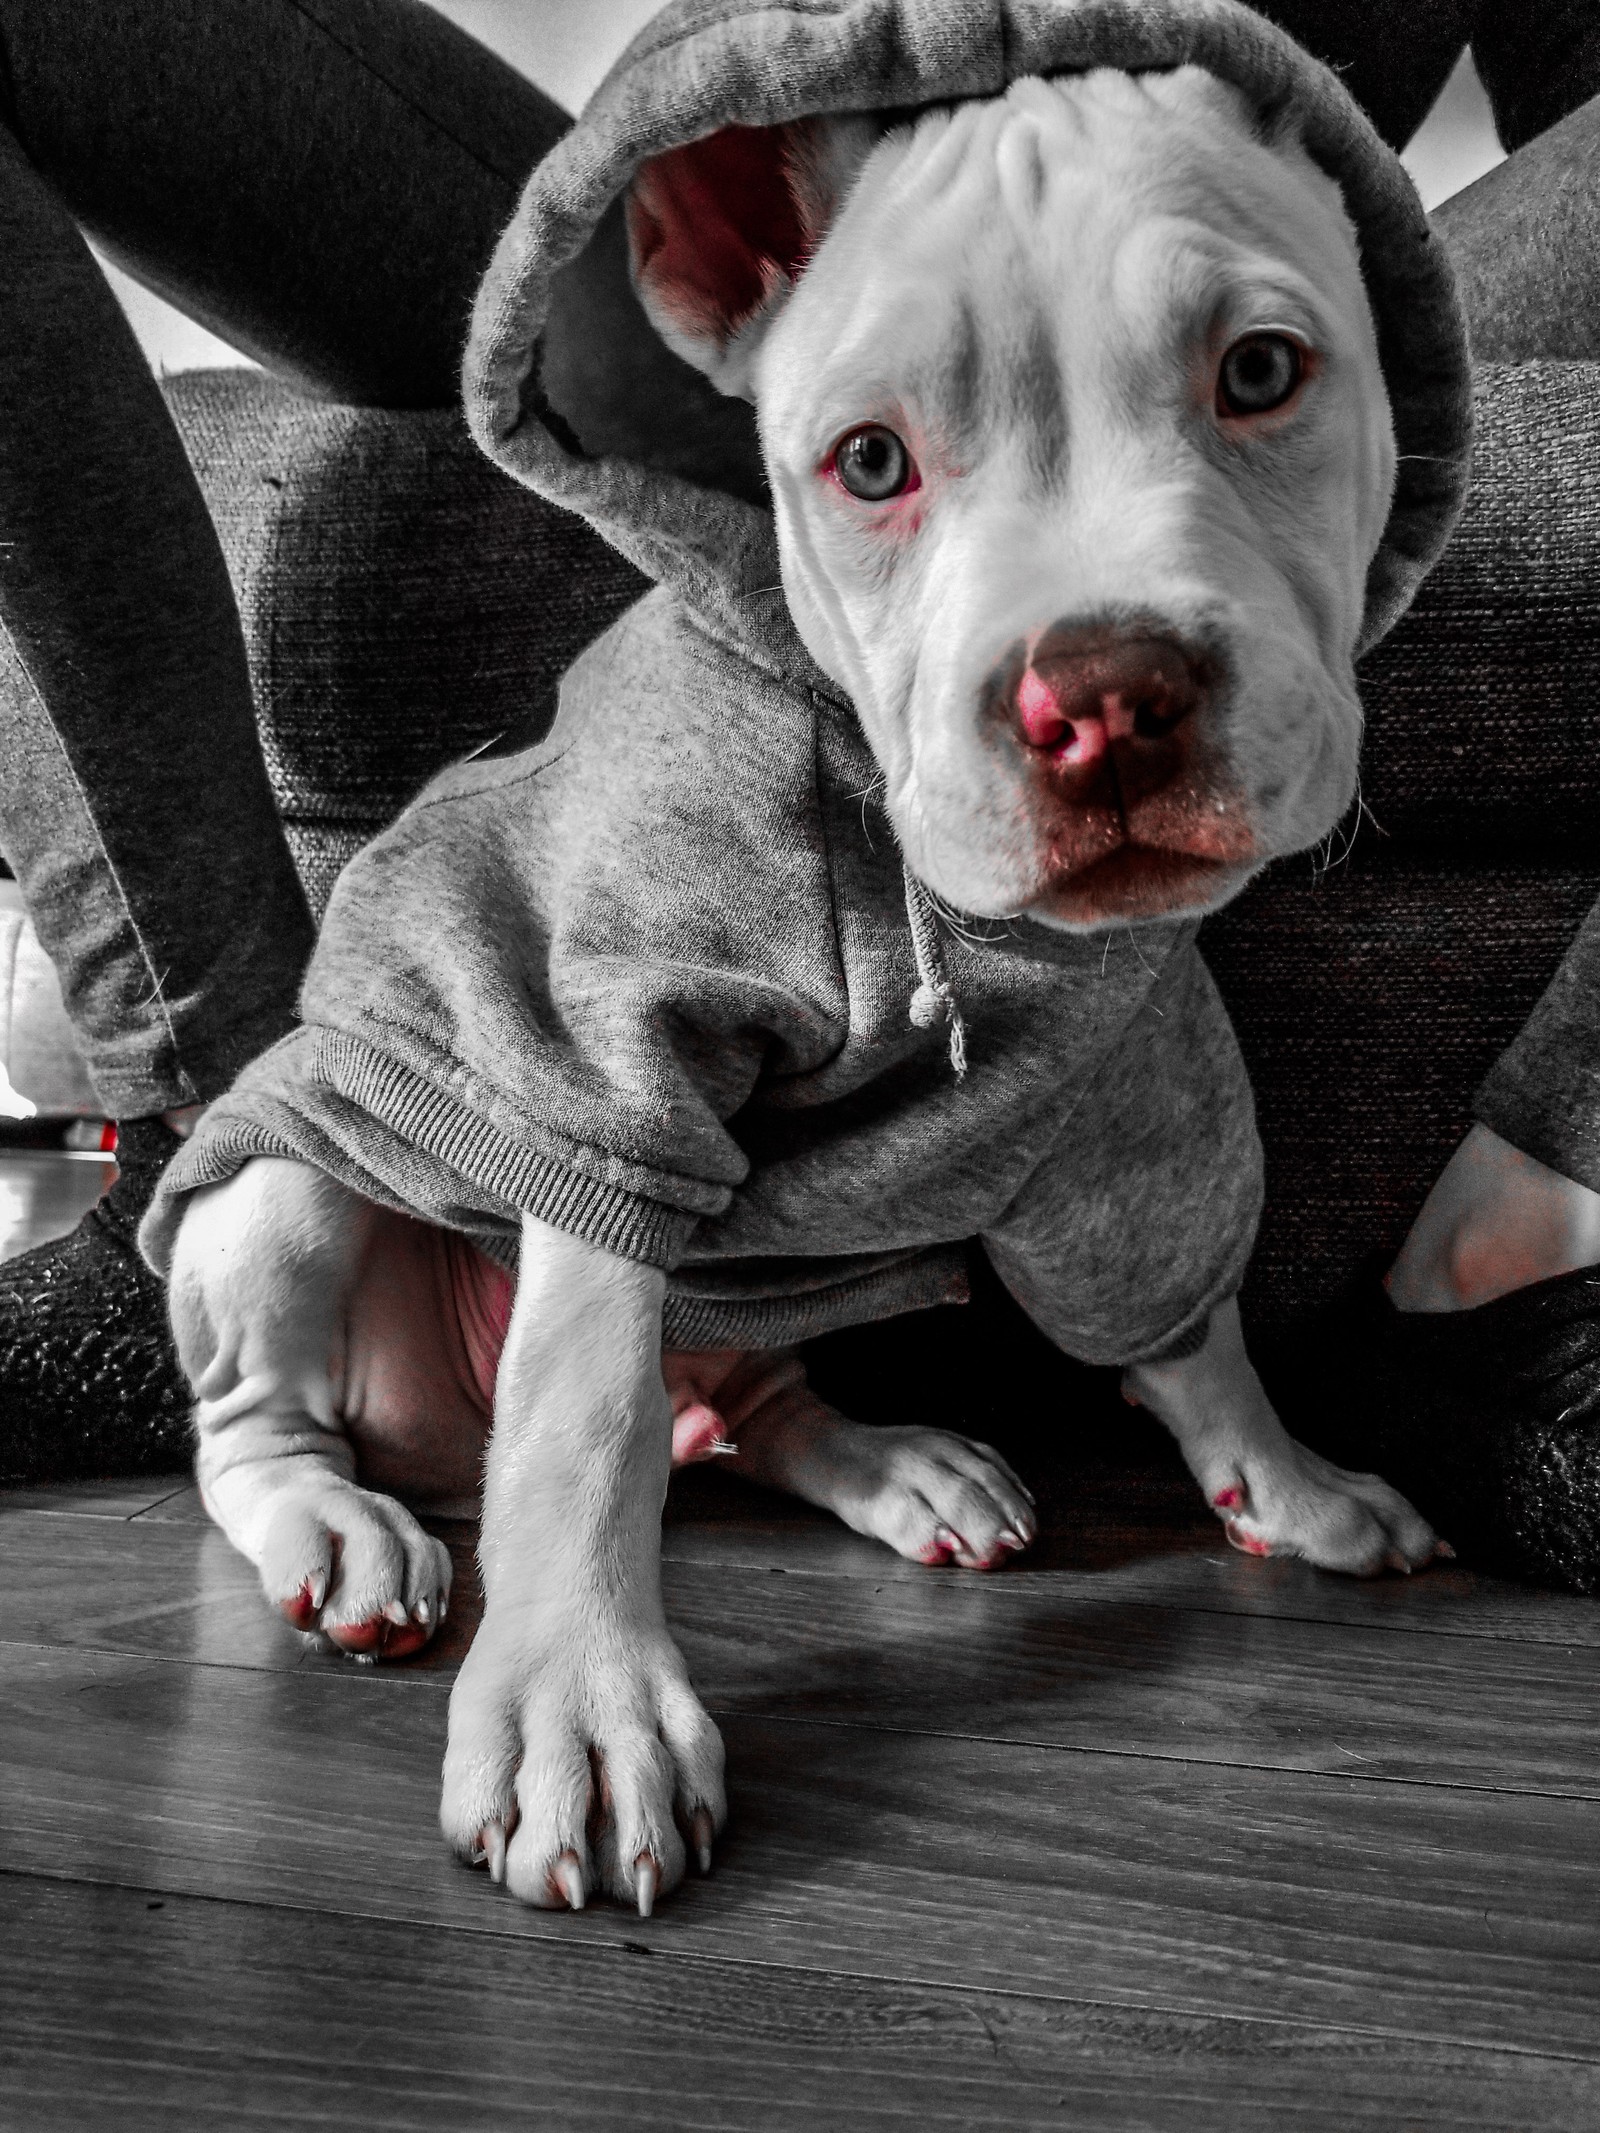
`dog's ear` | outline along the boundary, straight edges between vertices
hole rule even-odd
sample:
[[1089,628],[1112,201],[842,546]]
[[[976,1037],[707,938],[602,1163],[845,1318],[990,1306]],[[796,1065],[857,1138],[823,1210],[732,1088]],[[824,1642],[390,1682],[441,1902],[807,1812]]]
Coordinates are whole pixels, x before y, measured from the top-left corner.
[[749,397],[751,363],[760,341],[802,274],[878,136],[878,126],[866,118],[819,118],[762,128],[734,126],[646,161],[635,175],[625,202],[632,276],[643,306],[663,341],[728,395]]

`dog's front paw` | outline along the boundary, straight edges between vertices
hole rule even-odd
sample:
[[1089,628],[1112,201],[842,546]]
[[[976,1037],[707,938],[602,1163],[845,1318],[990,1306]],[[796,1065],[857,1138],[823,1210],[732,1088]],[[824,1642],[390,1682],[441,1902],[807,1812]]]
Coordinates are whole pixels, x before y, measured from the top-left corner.
[[683,1877],[687,1842],[702,1872],[710,1869],[712,1842],[725,1817],[722,1740],[691,1687],[680,1655],[662,1628],[631,1634],[622,1624],[599,1636],[575,1621],[504,1631],[488,1615],[453,1691],[440,1813],[443,1832],[460,1857],[488,1868],[519,1899],[535,1906],[578,1908],[599,1888],[648,1917],[657,1895],[673,1888]]
[[1371,1577],[1388,1568],[1407,1573],[1452,1552],[1408,1501],[1378,1476],[1346,1471],[1290,1439],[1285,1454],[1242,1460],[1237,1478],[1215,1491],[1211,1500],[1232,1545],[1249,1554],[1299,1556],[1317,1567]]
[[838,1419],[839,1425],[818,1443],[810,1493],[855,1530],[882,1540],[906,1558],[931,1566],[951,1565],[978,1570],[995,1569],[1031,1543],[1037,1532],[1036,1512],[1030,1492],[995,1450],[949,1432],[915,1426],[871,1427]]
[[253,1550],[266,1595],[296,1629],[320,1632],[345,1652],[363,1660],[396,1659],[413,1654],[429,1640],[445,1613],[453,1574],[448,1551],[400,1503],[334,1476],[320,1475],[313,1480],[279,1490],[261,1519]]

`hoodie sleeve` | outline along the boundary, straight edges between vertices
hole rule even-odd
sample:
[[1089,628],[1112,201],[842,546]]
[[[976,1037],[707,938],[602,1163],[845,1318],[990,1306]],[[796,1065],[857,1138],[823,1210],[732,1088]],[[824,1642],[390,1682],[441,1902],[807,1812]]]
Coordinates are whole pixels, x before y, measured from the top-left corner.
[[311,1075],[397,1140],[441,1158],[477,1193],[648,1263],[673,1264],[698,1220],[724,1211],[750,1166],[729,1124],[765,1079],[814,1070],[843,1043],[847,1023],[815,791],[814,711],[809,699],[700,638],[662,595],[651,596],[569,672],[551,738],[531,751],[473,762],[448,774],[348,868],[335,892],[304,995]]

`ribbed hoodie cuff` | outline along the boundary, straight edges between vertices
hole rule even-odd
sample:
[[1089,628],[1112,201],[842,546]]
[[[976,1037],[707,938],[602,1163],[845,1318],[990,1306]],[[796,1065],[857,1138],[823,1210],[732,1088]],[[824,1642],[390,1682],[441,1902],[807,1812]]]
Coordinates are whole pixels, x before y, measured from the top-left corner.
[[492,1198],[621,1257],[665,1269],[675,1265],[702,1216],[700,1210],[686,1210],[594,1176],[505,1135],[450,1094],[356,1040],[334,1033],[321,1033],[310,1065],[314,1076],[391,1129],[402,1140],[439,1160]]

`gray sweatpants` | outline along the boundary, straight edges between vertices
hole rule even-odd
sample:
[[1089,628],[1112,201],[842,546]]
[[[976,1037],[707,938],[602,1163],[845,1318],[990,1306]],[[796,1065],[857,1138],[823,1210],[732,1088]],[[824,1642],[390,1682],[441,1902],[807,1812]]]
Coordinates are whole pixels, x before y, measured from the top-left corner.
[[274,808],[256,731],[242,633],[216,535],[154,379],[79,230],[153,288],[311,393],[395,408],[453,404],[472,293],[528,171],[566,127],[559,107],[417,0],[0,0],[0,846],[57,969],[101,1097],[114,1116],[136,1116],[220,1093],[249,1059],[289,1029],[313,930]]

